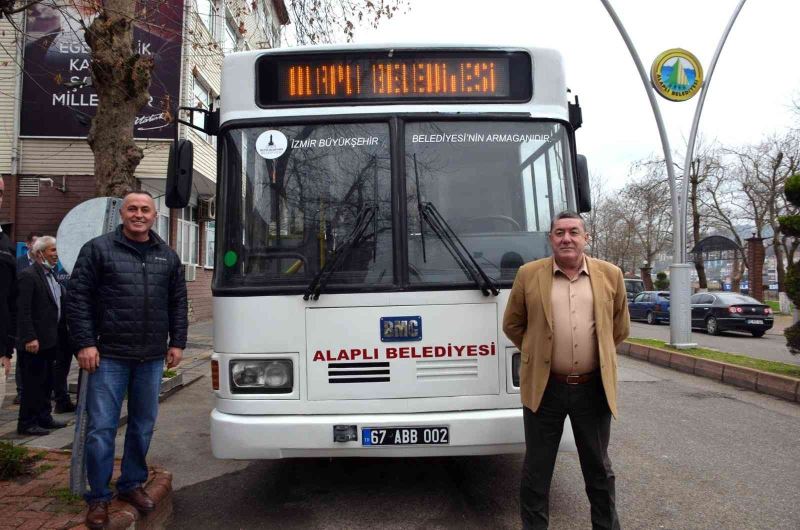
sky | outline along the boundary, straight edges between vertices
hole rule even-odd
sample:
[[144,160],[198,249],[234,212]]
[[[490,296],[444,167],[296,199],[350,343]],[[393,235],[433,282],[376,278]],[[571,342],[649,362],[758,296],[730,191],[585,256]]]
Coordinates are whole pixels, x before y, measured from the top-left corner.
[[[587,156],[592,177],[601,179],[608,190],[621,188],[629,177],[630,164],[652,155],[663,156],[655,120],[643,85],[625,44],[600,0],[411,0],[411,10],[382,23],[378,29],[362,29],[355,35],[357,43],[439,43],[513,45],[559,49],[564,59],[568,87],[579,96],[585,125],[575,133],[578,152]],[[709,84],[699,129],[702,137],[731,147],[758,142],[767,135],[800,125],[800,117],[791,111],[792,99],[800,100],[800,43],[797,26],[800,16],[800,0],[748,0],[734,25]],[[650,65],[658,54],[673,47],[688,49],[700,60],[706,75],[718,42],[739,0],[672,0],[663,3],[652,0],[610,0],[628,32],[649,75]],[[673,152],[683,152],[699,96],[682,103],[671,102],[657,96]]]

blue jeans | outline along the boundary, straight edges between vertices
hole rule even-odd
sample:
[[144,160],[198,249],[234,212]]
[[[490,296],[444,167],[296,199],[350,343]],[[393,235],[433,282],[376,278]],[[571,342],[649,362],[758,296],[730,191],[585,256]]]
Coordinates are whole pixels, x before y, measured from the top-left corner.
[[88,424],[85,449],[87,474],[90,490],[85,496],[86,502],[109,501],[112,497],[110,486],[114,465],[115,438],[119,422],[122,404],[127,391],[128,418],[120,478],[117,483],[117,491],[126,492],[144,484],[148,476],[146,457],[157,416],[160,385],[164,364],[163,360],[142,361],[101,358],[99,369],[89,375],[87,401]]

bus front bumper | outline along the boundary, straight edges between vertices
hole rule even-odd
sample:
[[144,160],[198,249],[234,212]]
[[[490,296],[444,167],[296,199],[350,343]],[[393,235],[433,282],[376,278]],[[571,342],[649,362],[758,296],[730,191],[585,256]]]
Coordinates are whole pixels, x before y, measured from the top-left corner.
[[[211,414],[211,441],[214,457],[222,459],[273,459],[303,457],[400,457],[482,455],[525,452],[522,408],[427,413],[389,414],[259,416],[226,414],[214,409]],[[449,440],[447,445],[362,446],[362,428],[382,428],[386,427],[449,427]],[[358,440],[346,442],[334,442],[334,427],[338,425],[355,425]],[[562,448],[566,442],[562,438]]]

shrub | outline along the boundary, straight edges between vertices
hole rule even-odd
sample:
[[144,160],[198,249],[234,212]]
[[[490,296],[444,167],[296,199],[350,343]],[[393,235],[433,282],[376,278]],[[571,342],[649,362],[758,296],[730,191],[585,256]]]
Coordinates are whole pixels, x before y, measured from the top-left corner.
[[27,448],[15,445],[10,442],[0,442],[0,480],[9,480],[32,472],[34,464],[43,458],[44,453],[39,453],[31,454]]
[[664,271],[662,271],[657,273],[656,278],[654,282],[654,287],[659,290],[665,290],[669,289],[670,283],[669,279]]
[[[800,307],[800,263],[796,263],[788,268],[784,283],[787,294],[796,307]],[[788,202],[797,207],[800,206],[800,174],[795,174],[787,179],[784,186],[784,192]],[[783,234],[790,237],[800,237],[800,215],[789,215],[779,217],[780,228]],[[784,330],[784,334],[787,341],[787,345],[791,353],[800,355],[800,323],[796,323]]]

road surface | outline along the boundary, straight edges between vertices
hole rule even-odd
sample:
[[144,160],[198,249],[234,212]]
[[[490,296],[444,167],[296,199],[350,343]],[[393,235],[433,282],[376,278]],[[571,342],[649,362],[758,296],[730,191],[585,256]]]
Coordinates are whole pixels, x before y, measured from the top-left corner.
[[[174,473],[174,518],[171,529],[218,528],[343,529],[375,528],[400,529],[432,528],[451,529],[520,528],[517,499],[522,455],[423,459],[300,459],[277,461],[218,461],[210,454],[208,416],[213,404],[207,376],[163,402],[149,461],[162,464]],[[797,529],[800,513],[800,405],[626,358],[620,358],[620,419],[613,422],[610,452],[617,476],[618,502],[623,529],[679,528],[684,529]],[[552,529],[590,529],[589,512],[576,453],[563,451],[559,456],[551,493]]]

